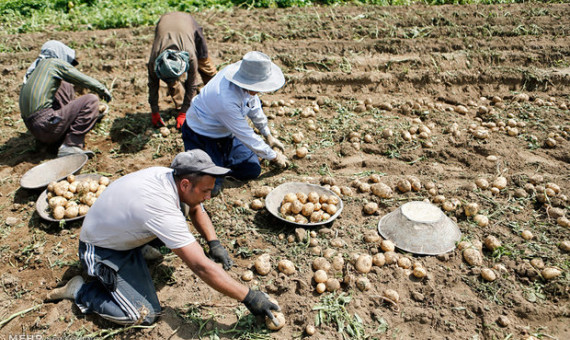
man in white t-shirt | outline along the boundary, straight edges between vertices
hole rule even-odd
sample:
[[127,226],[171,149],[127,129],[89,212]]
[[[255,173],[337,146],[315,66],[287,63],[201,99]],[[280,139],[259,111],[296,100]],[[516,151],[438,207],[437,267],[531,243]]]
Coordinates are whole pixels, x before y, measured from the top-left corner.
[[[141,323],[153,324],[162,312],[155,288],[142,251],[148,243],[158,238],[187,264],[190,269],[214,289],[245,304],[253,314],[270,316],[277,323],[270,310],[279,310],[279,306],[270,302],[266,294],[249,288],[237,282],[225,272],[233,264],[228,253],[218,241],[212,222],[201,204],[209,198],[217,176],[225,175],[230,169],[216,166],[204,151],[197,149],[180,153],[175,157],[170,167],[152,167],[129,174],[113,182],[96,201],[86,216],[80,233],[79,254],[81,262],[91,281],[85,282],[82,276],[75,276],[65,286],[55,289],[47,295],[47,300],[73,299],[83,313],[93,312],[110,321],[125,325]],[[224,270],[206,256],[201,246],[190,232],[181,208],[181,202],[189,205],[189,215],[195,228],[209,244],[209,257],[223,264]]]

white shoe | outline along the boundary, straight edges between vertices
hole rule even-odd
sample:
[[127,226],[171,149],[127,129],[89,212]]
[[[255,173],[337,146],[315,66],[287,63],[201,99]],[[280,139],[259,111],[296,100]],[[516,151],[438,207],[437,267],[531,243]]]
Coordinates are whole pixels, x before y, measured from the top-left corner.
[[65,299],[70,299],[75,300],[77,294],[80,289],[84,283],[83,277],[78,275],[69,280],[64,286],[57,288],[53,289],[46,297],[46,301],[51,301]]
[[157,249],[149,245],[146,245],[142,247],[141,251],[144,259],[148,261],[153,261],[162,260],[163,256],[161,252]]
[[75,146],[70,146],[63,144],[59,147],[58,152],[58,157],[63,157],[76,154],[85,154],[90,157],[94,155],[94,152],[90,150],[85,150],[79,147]]

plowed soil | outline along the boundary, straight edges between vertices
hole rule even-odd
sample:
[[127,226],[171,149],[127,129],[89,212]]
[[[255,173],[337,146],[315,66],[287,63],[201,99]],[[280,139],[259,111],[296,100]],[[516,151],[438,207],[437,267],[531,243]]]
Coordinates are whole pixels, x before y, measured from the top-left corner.
[[[10,50],[0,54],[1,75],[0,204],[2,211],[0,231],[0,319],[36,307],[0,326],[4,338],[19,334],[85,336],[92,335],[134,339],[246,338],[303,338],[306,324],[314,324],[324,298],[340,303],[339,296],[352,297],[334,314],[325,314],[312,339],[368,338],[425,339],[521,339],[532,335],[544,339],[570,339],[569,280],[568,229],[562,216],[568,215],[570,188],[570,5],[523,4],[502,6],[325,7],[258,10],[205,11],[194,15],[203,26],[213,60],[220,67],[239,60],[247,51],[260,50],[271,56],[283,70],[288,82],[279,92],[262,95],[273,132],[283,141],[293,166],[281,172],[264,163],[262,177],[247,183],[228,181],[223,193],[206,204],[220,237],[237,264],[230,272],[237,280],[259,254],[271,253],[274,269],[268,276],[256,275],[247,285],[265,290],[279,301],[288,323],[280,332],[264,334],[253,318],[236,312],[246,312],[240,304],[212,290],[171,254],[151,267],[165,315],[152,328],[123,330],[94,316],[83,316],[70,301],[42,304],[45,293],[80,272],[76,250],[81,221],[55,224],[42,220],[34,210],[40,192],[20,188],[20,178],[27,170],[55,156],[54,151],[37,145],[19,116],[18,97],[22,77],[46,40],[58,38],[81,53],[80,70],[113,88],[110,114],[87,136],[87,147],[97,152],[80,173],[99,173],[114,178],[151,166],[168,166],[175,154],[184,148],[175,124],[174,104],[162,93],[162,113],[172,133],[165,137],[150,126],[146,65],[153,37],[153,27],[111,30],[0,35],[0,43]],[[319,184],[323,176],[333,176],[336,186],[351,186],[356,179],[367,184],[372,173],[395,191],[391,199],[382,199],[360,187],[352,187],[353,196],[343,196],[344,210],[334,223],[314,229],[321,251],[330,248],[345,256],[345,270],[328,274],[345,281],[339,292],[316,294],[310,266],[318,251],[307,242],[294,240],[295,228],[272,217],[265,209],[255,211],[249,208],[254,189],[298,180]],[[444,255],[428,256],[397,252],[426,267],[428,276],[420,280],[396,264],[376,266],[367,274],[357,273],[349,261],[355,254],[383,252],[378,241],[365,243],[364,234],[375,233],[379,219],[409,200],[434,200],[437,194],[459,204],[445,213],[458,223],[464,239],[483,254],[481,265],[469,266],[458,249]],[[396,188],[397,181],[415,175],[422,184],[421,190],[403,193]],[[480,214],[488,216],[489,226],[479,226],[461,207],[477,202]],[[301,160],[295,156],[294,134],[302,131],[309,155]],[[474,181],[482,178],[491,183],[500,175],[507,179],[507,187],[499,189],[479,188]],[[286,258],[296,263],[296,275],[278,274],[276,261]],[[559,268],[561,275],[549,281],[541,275],[542,266]],[[368,277],[372,288],[361,292],[349,278]],[[481,244],[491,234],[503,244],[493,252]],[[381,297],[385,289],[397,290],[400,300],[393,304]],[[491,283],[479,276],[483,268],[493,268],[498,278]],[[378,210],[373,216],[362,213],[366,202],[377,202]],[[534,234],[529,241],[520,236],[524,229]],[[307,116],[318,105],[315,117]]]

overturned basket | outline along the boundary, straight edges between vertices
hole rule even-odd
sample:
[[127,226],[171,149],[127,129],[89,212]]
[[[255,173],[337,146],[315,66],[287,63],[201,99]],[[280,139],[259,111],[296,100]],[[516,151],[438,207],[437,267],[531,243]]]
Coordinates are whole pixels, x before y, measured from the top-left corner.
[[[339,216],[343,209],[343,203],[340,197],[330,190],[318,185],[300,182],[289,182],[281,185],[272,190],[266,197],[265,202],[266,209],[275,217],[285,222],[301,226],[315,226],[327,224],[332,222]],[[282,202],[286,194],[291,193],[296,193],[301,192],[307,194],[311,192],[315,192],[320,195],[336,196],[339,200],[337,211],[327,220],[318,222],[299,223],[288,220],[282,217],[279,211]]]
[[84,166],[88,159],[87,154],[77,154],[53,159],[36,166],[29,170],[21,177],[20,182],[21,187],[28,189],[41,189],[46,187],[50,182],[62,180],[71,174],[74,174],[80,170]]
[[395,243],[396,247],[404,251],[418,254],[431,255],[436,255],[448,252],[455,248],[455,243],[461,239],[461,232],[455,222],[449,218],[436,206],[430,203],[419,201],[413,201],[407,203],[390,213],[382,217],[378,224],[378,230],[381,236]]

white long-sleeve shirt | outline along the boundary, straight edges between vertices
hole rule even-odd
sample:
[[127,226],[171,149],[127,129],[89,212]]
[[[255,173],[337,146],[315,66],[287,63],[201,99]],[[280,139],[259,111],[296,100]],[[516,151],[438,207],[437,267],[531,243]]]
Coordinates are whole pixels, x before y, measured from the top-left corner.
[[261,158],[270,160],[275,159],[277,155],[250,126],[246,119],[246,115],[265,138],[271,134],[267,124],[267,118],[264,113],[257,95],[251,96],[248,91],[234,84],[225,78],[227,67],[222,70],[212,79],[208,83],[192,101],[191,105],[186,114],[186,124],[195,132],[201,135],[212,138],[220,138],[227,137],[232,135],[239,140]]

